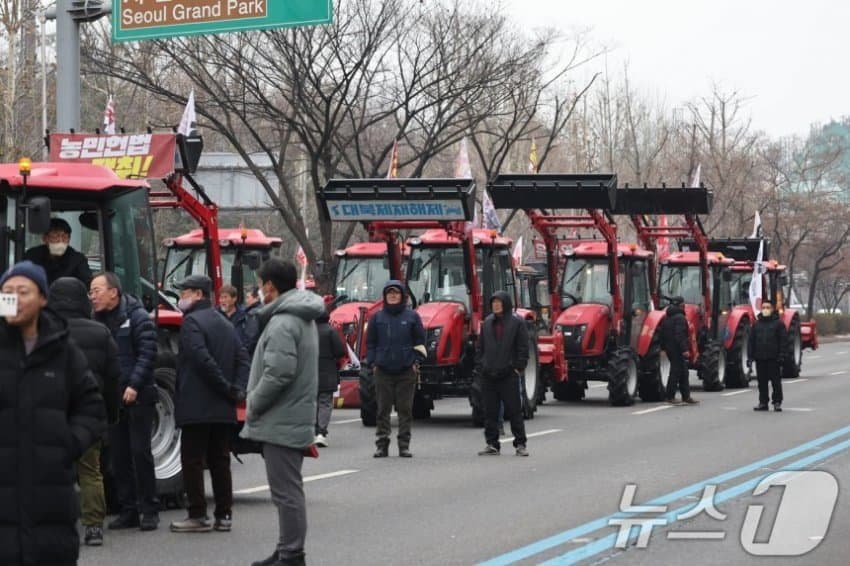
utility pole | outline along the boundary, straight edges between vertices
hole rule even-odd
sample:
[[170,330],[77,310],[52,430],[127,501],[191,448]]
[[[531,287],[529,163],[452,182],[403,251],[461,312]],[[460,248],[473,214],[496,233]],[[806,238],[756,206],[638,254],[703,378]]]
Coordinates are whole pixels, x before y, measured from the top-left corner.
[[56,7],[46,12],[47,19],[56,19],[56,52],[57,72],[56,95],[56,130],[62,132],[80,129],[81,80],[80,75],[80,23],[92,22],[112,12],[111,4],[104,5],[103,0],[56,0]]

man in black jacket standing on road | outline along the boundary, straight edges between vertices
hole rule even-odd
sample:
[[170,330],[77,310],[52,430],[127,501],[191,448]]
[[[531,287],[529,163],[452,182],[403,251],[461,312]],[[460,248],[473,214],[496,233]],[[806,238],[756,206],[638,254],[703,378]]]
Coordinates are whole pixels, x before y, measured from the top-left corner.
[[760,411],[767,411],[769,398],[769,383],[772,384],[773,393],[772,398],[775,412],[780,412],[783,398],[780,369],[783,362],[787,346],[787,332],[783,323],[774,311],[773,306],[769,301],[762,301],[761,312],[751,330],[748,345],[748,369],[751,369],[752,361],[755,360],[759,390],[759,403],[753,410]]
[[666,310],[666,316],[661,325],[661,347],[665,351],[670,362],[670,371],[666,391],[667,403],[675,405],[677,388],[681,391],[682,403],[689,404],[695,404],[699,403],[690,394],[689,374],[686,356],[689,350],[688,325],[683,306],[684,299],[679,296],[670,298],[670,304]]
[[516,456],[528,456],[526,445],[527,439],[524,426],[522,378],[529,359],[529,338],[525,322],[514,315],[512,301],[509,294],[503,291],[496,291],[491,298],[491,313],[484,321],[478,343],[477,354],[477,365],[481,381],[485,412],[485,433],[486,447],[478,455],[498,455],[500,451],[498,424],[500,405],[504,405],[505,418],[510,421]]
[[[121,373],[116,345],[109,330],[102,324],[91,319],[91,307],[86,286],[74,277],[61,277],[51,284],[48,305],[67,321],[70,336],[84,354],[104,400],[108,423],[112,425],[118,422],[118,404],[117,389]],[[106,515],[106,506],[103,477],[101,470],[101,456],[102,442],[99,438],[83,455],[77,463],[80,491],[81,521],[85,530],[84,543],[88,546],[100,546],[103,542],[102,526]]]
[[[172,532],[188,532],[227,531],[231,530],[232,494],[232,480],[230,466],[230,439],[237,421],[236,402],[243,397],[247,387],[249,367],[247,353],[234,327],[212,307],[211,297],[212,280],[204,275],[191,275],[177,285],[181,295],[177,306],[185,313],[180,334],[175,410],[176,423],[181,429],[181,455],[184,484],[188,500],[188,519],[171,523]],[[214,525],[207,519],[204,480],[204,462],[209,468],[215,500]]]

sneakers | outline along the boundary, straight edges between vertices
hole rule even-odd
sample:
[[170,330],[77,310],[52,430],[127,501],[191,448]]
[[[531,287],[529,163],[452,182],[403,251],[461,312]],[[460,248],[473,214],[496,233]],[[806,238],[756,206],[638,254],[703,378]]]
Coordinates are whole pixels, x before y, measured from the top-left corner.
[[692,397],[688,397],[682,401],[683,404],[694,405],[699,404],[699,401],[695,399]]
[[412,458],[413,456],[412,452],[407,448],[403,448],[399,449],[399,457],[404,458]]
[[102,546],[103,542],[103,531],[101,525],[95,525],[91,526],[85,526],[84,544],[87,546]]
[[520,445],[516,447],[515,454],[517,456],[524,457],[528,457],[529,455],[528,450],[527,452],[526,446],[522,445]]
[[315,437],[314,442],[318,447],[327,447],[328,443],[326,435],[321,434],[317,434]]
[[232,525],[232,519],[230,515],[227,515],[223,517],[217,517],[214,522],[213,529],[220,532],[227,532],[231,531]]
[[209,532],[213,530],[213,526],[208,518],[194,518],[190,517],[181,521],[176,521],[171,523],[170,528],[171,532],[186,533],[192,533]]
[[478,452],[478,456],[496,456],[500,455],[500,449],[492,445],[487,445],[484,450]]
[[383,458],[388,457],[388,447],[384,446],[385,447],[378,447],[373,455],[374,458]]
[[781,403],[774,403],[774,412],[782,412],[782,410]]
[[118,530],[134,528],[138,528],[140,525],[139,515],[134,512],[123,512],[106,526],[110,530]]
[[766,404],[760,404],[752,409],[755,411],[768,411],[768,405]]
[[152,531],[157,529],[159,524],[159,518],[158,514],[144,514],[141,519],[139,525],[141,531]]

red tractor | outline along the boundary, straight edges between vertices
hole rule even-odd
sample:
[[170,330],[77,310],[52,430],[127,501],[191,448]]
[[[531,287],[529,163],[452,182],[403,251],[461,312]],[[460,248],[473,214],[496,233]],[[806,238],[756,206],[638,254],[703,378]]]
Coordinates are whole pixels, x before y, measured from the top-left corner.
[[[706,391],[718,391],[724,388],[726,359],[722,341],[722,331],[729,313],[713,306],[729,304],[729,268],[734,262],[715,252],[708,252],[708,238],[698,216],[710,212],[713,199],[712,193],[703,187],[664,188],[624,188],[618,190],[615,214],[628,215],[634,225],[639,241],[654,254],[650,276],[654,305],[661,310],[667,306],[671,297],[680,296],[684,299],[684,307],[689,329],[689,367],[696,370]],[[690,238],[696,250],[685,255],[677,254],[661,262],[660,278],[656,281],[658,249],[658,241],[663,238],[671,241],[675,238]],[[674,217],[669,225],[651,223],[648,216],[662,214]],[[666,356],[662,354],[662,378],[665,384],[669,373]],[[674,219],[678,216],[682,217],[679,223]]]
[[[474,379],[474,354],[481,323],[489,310],[489,298],[495,290],[507,290],[517,296],[509,239],[500,237],[493,230],[473,229],[469,221],[473,211],[475,184],[471,179],[341,179],[329,181],[319,195],[326,215],[330,220],[371,222],[388,231],[425,230],[420,236],[407,239],[410,250],[406,278],[410,299],[422,318],[426,331],[427,358],[421,368],[420,380],[414,402],[414,417],[421,418],[429,417],[435,399],[460,396],[469,398],[475,423],[483,423],[483,406],[479,388]],[[374,425],[375,413],[372,375],[365,367],[360,377],[361,417],[365,425]],[[530,360],[525,380],[527,418],[533,415],[540,386],[536,355]],[[531,321],[531,313],[519,310],[518,314]]]
[[[580,175],[557,174],[515,175],[498,175],[488,188],[495,206],[499,208],[524,209],[546,244],[549,286],[551,290],[554,325],[550,343],[540,339],[540,361],[548,361],[554,377],[550,382],[555,398],[561,400],[578,400],[584,397],[588,380],[598,380],[608,382],[609,402],[614,405],[632,405],[638,393],[643,400],[659,400],[664,395],[662,373],[659,325],[665,313],[653,309],[650,282],[652,253],[633,244],[619,243],[617,236],[617,226],[611,214],[616,209],[617,179],[614,174]],[[557,276],[561,246],[555,235],[556,229],[593,230],[602,240],[584,240],[577,238],[564,251],[566,256],[561,277]],[[546,211],[550,209],[585,210],[583,214],[559,215]],[[562,362],[569,368],[565,380],[559,380],[556,371]]]

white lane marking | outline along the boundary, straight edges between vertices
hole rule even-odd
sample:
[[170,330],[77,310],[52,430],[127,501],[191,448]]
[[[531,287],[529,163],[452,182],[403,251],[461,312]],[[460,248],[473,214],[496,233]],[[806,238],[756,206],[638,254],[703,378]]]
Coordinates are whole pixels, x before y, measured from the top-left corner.
[[[334,472],[327,473],[304,477],[303,480],[304,483],[348,475],[358,472],[359,470],[352,470],[341,470]],[[233,491],[234,495],[250,494],[263,492],[269,490],[269,485],[262,485],[260,486]]]
[[[563,431],[561,429],[549,429],[545,430],[527,434],[526,437],[529,438],[541,436],[555,433]],[[511,436],[512,437],[500,437],[499,441],[502,443],[512,442],[515,438]]]
[[811,412],[815,409],[809,408],[783,407],[783,411],[807,412]]
[[823,356],[817,355],[806,355],[806,360],[818,359],[822,357]]
[[748,389],[742,389],[740,390],[723,393],[720,395],[725,396],[731,396],[749,392],[752,390]]
[[590,389],[600,388],[605,387],[607,387],[607,383],[602,383],[598,384],[594,384],[589,386]]
[[362,420],[359,418],[355,418],[353,419],[349,419],[343,420],[333,421],[329,424],[347,424],[352,423],[359,422]]
[[845,370],[840,370],[842,371],[838,371],[830,373],[829,375],[835,376],[836,375],[842,375],[847,373],[847,371]]
[[661,405],[648,409],[632,412],[633,415],[641,415],[655,412],[673,408],[675,405]]
[[785,384],[792,384],[801,382],[805,382],[809,380],[809,378],[800,378],[792,380],[782,382]]
[[846,351],[841,351],[837,352],[837,354],[842,355],[840,354],[845,354],[848,352]]

